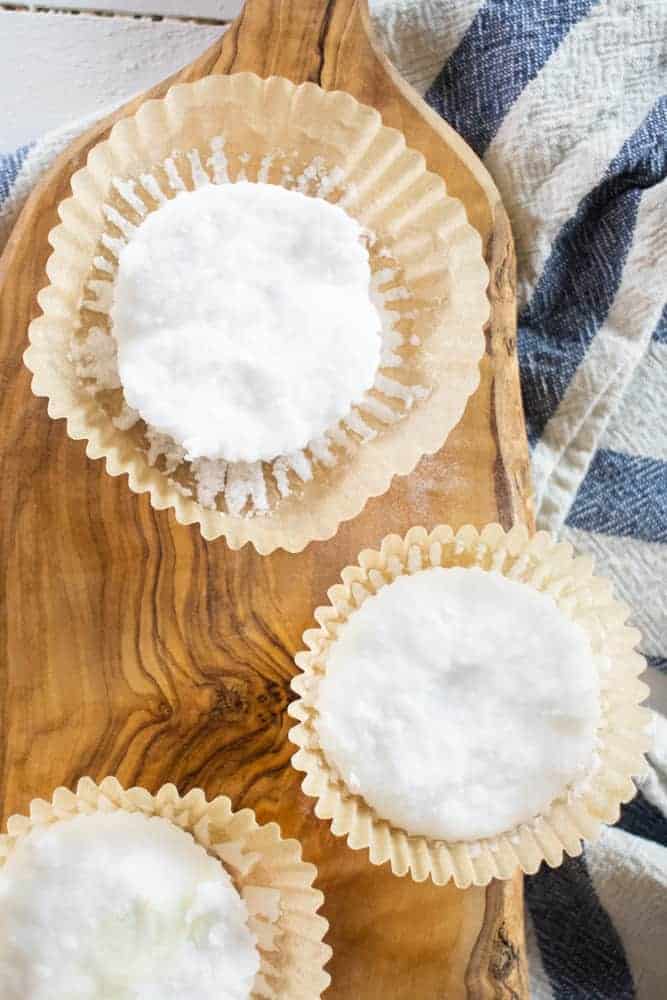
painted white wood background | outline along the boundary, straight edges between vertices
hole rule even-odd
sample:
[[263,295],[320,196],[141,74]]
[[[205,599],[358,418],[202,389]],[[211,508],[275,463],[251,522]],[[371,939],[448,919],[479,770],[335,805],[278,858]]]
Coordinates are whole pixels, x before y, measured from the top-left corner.
[[39,9],[0,5],[0,153],[12,150],[49,130],[118,104],[185,65],[208,46],[240,10],[243,0],[93,0],[52,0],[41,0]]

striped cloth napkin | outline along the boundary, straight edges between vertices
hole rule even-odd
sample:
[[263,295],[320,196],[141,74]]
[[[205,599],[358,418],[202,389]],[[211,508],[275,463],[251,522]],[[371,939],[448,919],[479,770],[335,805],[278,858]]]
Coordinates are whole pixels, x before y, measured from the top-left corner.
[[[612,577],[643,633],[655,726],[655,748],[636,799],[622,811],[621,821],[580,857],[526,879],[528,945],[533,995],[538,1000],[665,1000],[667,993],[667,529],[667,315],[664,268],[667,256],[667,4],[664,0],[370,0],[376,27],[398,69],[482,157],[499,186],[515,232],[518,262],[520,368],[532,456],[538,523],[595,556],[599,571]],[[86,123],[79,122],[0,159],[0,249],[27,193],[57,152]]]
[[513,225],[518,262],[520,372],[531,449],[538,524],[595,556],[598,571],[612,577],[643,633],[656,729],[650,772],[616,827],[606,829],[599,842],[555,871],[545,870],[526,880],[527,928],[533,996],[539,1000],[665,1000],[667,996],[667,311],[667,3],[654,0],[374,0],[374,17],[387,52],[403,74],[473,147],[496,180]]

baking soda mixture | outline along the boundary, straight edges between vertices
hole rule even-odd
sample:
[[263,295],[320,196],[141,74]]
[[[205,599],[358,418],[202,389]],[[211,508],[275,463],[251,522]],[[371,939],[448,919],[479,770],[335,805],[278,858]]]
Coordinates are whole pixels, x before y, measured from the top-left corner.
[[223,867],[188,835],[164,819],[120,812],[79,816],[47,827],[36,827],[18,843],[0,871],[0,996],[5,1000],[177,1000],[249,1000],[260,960],[255,941],[247,925],[246,906]]
[[496,573],[474,568],[432,568],[396,580],[365,601],[343,626],[329,652],[317,699],[317,727],[323,750],[350,790],[360,795],[384,818],[411,834],[453,841],[493,837],[539,815],[553,800],[586,779],[594,766],[597,728],[600,716],[599,678],[585,631],[561,612],[551,597]]
[[112,332],[118,346],[118,370],[127,402],[152,427],[183,445],[187,459],[224,459],[229,462],[267,461],[296,452],[337,424],[373,385],[381,360],[381,319],[370,297],[370,266],[361,226],[339,206],[270,184],[240,182],[183,191],[145,218],[120,253],[111,312]]

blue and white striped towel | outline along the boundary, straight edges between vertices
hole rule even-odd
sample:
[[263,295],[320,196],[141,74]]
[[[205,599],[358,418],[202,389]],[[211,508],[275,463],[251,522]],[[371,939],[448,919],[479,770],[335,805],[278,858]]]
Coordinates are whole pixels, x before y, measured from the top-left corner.
[[[537,495],[538,522],[596,557],[599,570],[613,578],[643,631],[655,724],[655,744],[649,775],[617,824],[579,858],[526,879],[528,941],[533,993],[537,1000],[665,1000],[667,989],[667,435],[667,317],[664,270],[667,253],[667,8],[666,0],[371,0],[373,15],[388,52],[403,74],[482,156],[498,184],[514,227],[519,267],[519,339],[521,372]],[[21,203],[38,175],[83,122],[0,159],[0,248]]]
[[642,630],[655,718],[655,743],[650,773],[617,825],[578,858],[526,880],[528,942],[533,994],[539,1000],[665,1000],[667,993],[667,282],[667,2],[654,0],[375,0],[374,14],[386,48],[402,72],[483,158],[499,187],[513,224],[518,260],[520,370],[532,455],[538,523],[594,555],[599,571],[612,577]]

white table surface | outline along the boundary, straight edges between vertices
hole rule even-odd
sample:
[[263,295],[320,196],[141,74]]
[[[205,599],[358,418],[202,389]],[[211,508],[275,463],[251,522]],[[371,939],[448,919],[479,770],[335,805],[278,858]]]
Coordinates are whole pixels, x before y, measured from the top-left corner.
[[13,150],[53,128],[120,103],[187,64],[211,44],[240,9],[242,0],[97,0],[91,3],[80,0],[56,0],[50,9],[17,9],[0,6],[0,153]]
[[[27,0],[0,1],[0,153],[12,151],[51,130],[111,109],[186,65],[209,46],[239,12],[244,0],[40,0],[34,5]],[[469,0],[451,0],[451,19],[429,15],[443,0],[424,0],[423,16],[415,21],[413,0],[369,0],[371,15],[376,15],[375,26],[390,59],[406,51],[418,53],[413,65],[403,68],[407,78],[422,95],[469,24],[471,15]]]

